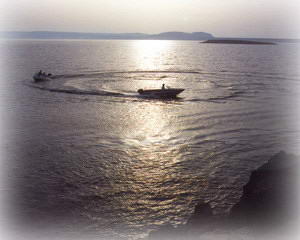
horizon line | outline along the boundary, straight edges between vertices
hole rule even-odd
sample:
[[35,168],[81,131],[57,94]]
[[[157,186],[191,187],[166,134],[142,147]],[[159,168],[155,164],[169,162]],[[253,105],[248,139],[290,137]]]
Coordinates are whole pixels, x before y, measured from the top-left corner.
[[[284,40],[300,40],[300,38],[292,37],[251,37],[253,36],[245,37],[231,37],[233,36],[227,37],[229,36],[225,37],[214,36],[214,34],[208,32],[200,31],[186,32],[173,30],[175,31],[166,31],[157,33],[153,33],[133,32],[90,32],[72,31],[42,30],[4,30],[0,31],[1,34],[10,33],[28,33],[26,34],[35,33],[55,33],[76,34],[104,34],[111,35],[134,34],[138,34],[148,36],[153,36],[168,33],[175,33],[192,34],[190,35],[197,33],[208,34],[212,36],[212,38],[221,39],[265,39]],[[6,37],[4,36],[0,36],[0,38],[2,37]]]

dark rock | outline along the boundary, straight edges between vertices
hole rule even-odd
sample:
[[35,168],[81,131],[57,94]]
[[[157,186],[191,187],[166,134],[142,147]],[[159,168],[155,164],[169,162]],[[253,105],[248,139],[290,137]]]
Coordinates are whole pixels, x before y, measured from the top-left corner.
[[224,237],[228,236],[232,236],[238,228],[252,230],[252,232],[257,232],[257,230],[266,230],[271,234],[279,225],[282,230],[286,223],[293,222],[293,213],[297,212],[298,190],[296,185],[298,181],[298,167],[297,160],[295,156],[281,152],[271,157],[268,162],[256,170],[252,172],[249,181],[243,188],[243,194],[240,200],[231,210],[229,216],[218,217],[214,215],[209,203],[199,203],[195,208],[194,212],[185,225],[175,228],[169,225],[163,227],[157,231],[150,233],[149,239],[190,239],[188,240],[201,239],[206,234],[213,234],[217,232],[222,232]]
[[208,203],[199,203],[195,208],[194,212],[185,225],[182,225],[175,228],[173,226],[169,225],[162,226],[159,230],[151,232],[148,239],[157,240],[171,240],[169,239],[175,240],[190,239],[188,240],[194,239],[198,239],[198,236],[204,233],[212,231],[216,229],[216,225],[218,222],[213,214],[212,209]]
[[187,222],[186,226],[192,226],[190,227],[197,225],[202,225],[207,224],[208,220],[210,223],[213,219],[213,212],[209,204],[207,203],[198,203],[200,204],[196,205],[194,212]]
[[297,202],[298,192],[296,185],[297,181],[297,164],[295,156],[286,154],[285,152],[280,152],[274,156],[265,164],[263,166],[252,172],[249,182],[243,187],[243,194],[239,202],[231,209],[230,219],[239,224],[239,225],[264,226],[278,224],[283,224],[292,218],[293,212],[295,212],[295,203]]

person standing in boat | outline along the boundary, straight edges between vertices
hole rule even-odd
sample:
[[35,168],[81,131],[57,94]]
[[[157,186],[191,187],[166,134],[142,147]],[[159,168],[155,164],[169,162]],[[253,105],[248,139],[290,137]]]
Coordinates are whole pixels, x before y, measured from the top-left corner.
[[162,90],[165,90],[165,84],[162,84]]

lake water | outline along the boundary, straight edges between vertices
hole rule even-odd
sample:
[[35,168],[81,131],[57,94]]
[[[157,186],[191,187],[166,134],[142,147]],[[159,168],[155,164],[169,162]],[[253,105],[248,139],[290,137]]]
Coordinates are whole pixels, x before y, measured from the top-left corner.
[[[1,41],[5,71],[1,78],[6,87],[0,91],[5,97],[5,136],[4,141],[8,170],[10,211],[24,231],[35,232],[59,233],[74,237],[83,235],[103,239],[136,239],[165,224],[179,225],[185,222],[193,211],[195,205],[201,201],[209,202],[217,214],[226,214],[238,200],[251,172],[267,161],[269,157],[281,150],[296,154],[299,143],[296,111],[299,106],[297,99],[299,95],[298,44],[252,45],[201,44],[195,41],[153,41],[25,40]],[[160,88],[163,83],[171,87],[186,88],[176,100],[147,99],[140,97],[136,91],[140,88]],[[50,82],[33,83],[32,74],[40,70],[53,73],[54,77]]]

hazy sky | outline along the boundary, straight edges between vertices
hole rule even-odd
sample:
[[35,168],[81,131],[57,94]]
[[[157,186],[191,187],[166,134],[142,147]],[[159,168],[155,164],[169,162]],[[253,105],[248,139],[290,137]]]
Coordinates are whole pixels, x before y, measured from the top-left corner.
[[0,30],[29,31],[45,30],[54,31],[97,32],[133,32],[156,33],[167,31],[180,31],[191,32],[202,31],[211,33],[215,36],[240,37],[295,37],[300,38],[299,18],[300,2],[299,0],[221,0],[2,0],[0,4],[1,23]]

